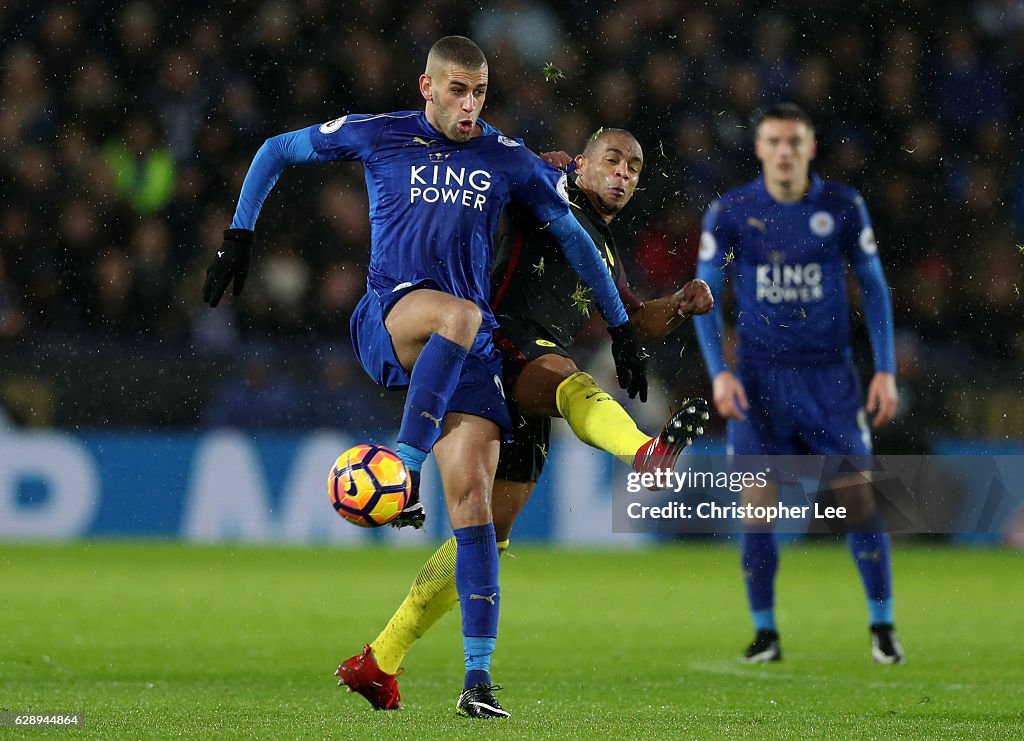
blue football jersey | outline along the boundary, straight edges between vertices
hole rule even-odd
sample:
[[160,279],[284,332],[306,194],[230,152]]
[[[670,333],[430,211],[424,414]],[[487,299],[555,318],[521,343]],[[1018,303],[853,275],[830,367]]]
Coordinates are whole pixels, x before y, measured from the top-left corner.
[[490,276],[493,253],[493,237],[501,211],[512,197],[527,207],[540,222],[550,222],[569,212],[564,174],[545,163],[518,140],[506,136],[481,120],[482,134],[461,144],[446,139],[429,124],[423,111],[405,111],[374,115],[352,114],[309,128],[310,140],[318,160],[359,160],[363,165],[368,192],[372,242],[367,286],[380,296],[406,287],[427,282],[448,293],[477,303],[484,315],[483,331],[497,326],[489,306]]
[[725,270],[732,283],[741,356],[746,360],[796,364],[830,362],[850,357],[850,332],[846,277],[847,264],[857,267],[877,253],[877,246],[864,200],[853,189],[812,175],[809,192],[796,203],[777,203],[768,192],[763,177],[725,194],[710,207],[704,218],[699,257],[699,270]]

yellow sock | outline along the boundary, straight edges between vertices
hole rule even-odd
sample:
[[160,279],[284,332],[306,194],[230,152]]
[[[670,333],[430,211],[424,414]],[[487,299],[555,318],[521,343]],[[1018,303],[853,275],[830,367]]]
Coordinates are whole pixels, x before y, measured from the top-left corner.
[[[379,636],[370,644],[378,666],[386,673],[395,674],[414,642],[425,634],[435,623],[459,601],[455,581],[455,559],[457,548],[455,537],[444,542],[420,569],[407,595]],[[497,543],[499,554],[507,551],[510,540]]]
[[556,399],[557,408],[577,437],[585,443],[608,452],[630,465],[637,450],[652,438],[638,429],[635,423],[623,407],[608,394],[600,388],[593,377],[583,372],[577,372],[562,382],[557,388]]

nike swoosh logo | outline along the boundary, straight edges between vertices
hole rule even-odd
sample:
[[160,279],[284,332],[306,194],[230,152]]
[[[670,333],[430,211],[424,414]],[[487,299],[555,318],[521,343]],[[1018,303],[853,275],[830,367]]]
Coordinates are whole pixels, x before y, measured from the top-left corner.
[[477,707],[486,709],[494,713],[499,714],[503,716],[510,717],[510,714],[506,711],[489,705],[489,704],[477,701],[471,701],[469,704]]

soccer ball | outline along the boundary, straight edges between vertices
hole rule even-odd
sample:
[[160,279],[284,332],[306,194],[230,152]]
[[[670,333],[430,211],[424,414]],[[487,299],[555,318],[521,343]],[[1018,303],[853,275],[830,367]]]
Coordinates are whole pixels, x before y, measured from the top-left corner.
[[328,478],[328,491],[331,503],[338,514],[350,522],[363,527],[379,527],[393,520],[405,507],[411,494],[411,478],[404,464],[395,452],[385,447],[371,444],[361,444],[347,450],[336,459]]

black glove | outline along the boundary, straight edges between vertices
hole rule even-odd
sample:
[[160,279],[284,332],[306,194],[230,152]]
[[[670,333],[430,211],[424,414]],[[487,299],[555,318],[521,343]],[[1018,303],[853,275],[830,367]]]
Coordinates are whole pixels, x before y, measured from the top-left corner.
[[647,401],[647,387],[646,368],[648,356],[640,341],[635,327],[630,320],[618,327],[607,327],[612,339],[612,351],[619,383],[621,388],[626,389],[630,398],[635,398],[638,393],[642,403]]
[[240,295],[249,271],[255,237],[254,231],[246,229],[231,229],[224,230],[224,240],[207,270],[202,299],[212,307],[217,307],[228,285],[234,280],[233,292],[235,296]]

